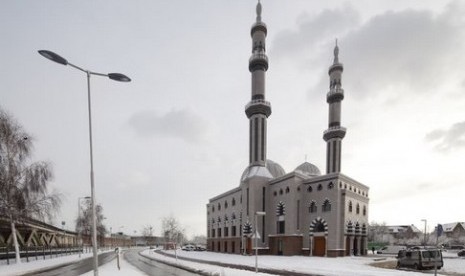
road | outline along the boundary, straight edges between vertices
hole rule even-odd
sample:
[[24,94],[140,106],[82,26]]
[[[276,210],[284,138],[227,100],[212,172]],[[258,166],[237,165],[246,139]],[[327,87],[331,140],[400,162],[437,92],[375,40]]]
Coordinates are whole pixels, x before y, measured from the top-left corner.
[[125,260],[129,262],[132,265],[136,267],[140,270],[151,276],[159,275],[170,276],[197,276],[199,275],[182,269],[166,265],[148,258],[141,256],[138,253],[140,250],[133,249],[135,250],[128,250],[124,252],[124,256]]
[[[32,273],[24,274],[21,276],[77,276],[88,272],[93,269],[93,258],[89,257],[77,262],[66,264],[56,267],[45,269],[39,270]],[[99,266],[104,264],[114,259],[116,254],[113,252],[107,252],[105,253],[99,254],[98,259]]]
[[[129,263],[148,275],[185,276],[198,276],[198,274],[192,273],[182,269],[166,265],[139,255],[138,253],[141,249],[131,249],[123,251],[123,256]],[[56,267],[39,270],[32,273],[23,274],[22,276],[76,276],[87,273],[93,269],[93,258],[89,257],[73,263],[65,264]],[[99,266],[100,266],[115,259],[115,252],[107,252],[99,255]]]

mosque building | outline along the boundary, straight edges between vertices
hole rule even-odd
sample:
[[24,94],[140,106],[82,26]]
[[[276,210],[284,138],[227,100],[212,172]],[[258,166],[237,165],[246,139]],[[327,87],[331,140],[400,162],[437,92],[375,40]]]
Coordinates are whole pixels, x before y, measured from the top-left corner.
[[210,199],[207,205],[207,247],[209,251],[241,254],[250,253],[256,246],[261,254],[325,256],[331,257],[366,254],[368,217],[369,187],[341,173],[341,157],[342,141],[347,131],[341,124],[341,107],[344,94],[341,83],[343,64],[339,62],[339,49],[336,44],[334,51],[334,62],[329,68],[329,91],[326,98],[329,106],[328,129],[323,132],[323,139],[326,143],[326,174],[321,174],[320,170],[313,164],[306,162],[296,167],[294,171],[288,173],[277,163],[267,159],[267,120],[271,113],[271,104],[265,98],[265,77],[268,66],[268,58],[266,54],[266,44],[267,26],[261,19],[262,5],[257,3],[257,18],[251,29],[252,45],[252,54],[249,60],[249,69],[252,83],[251,100],[245,107],[245,112],[249,121],[249,164],[241,176],[239,186]]

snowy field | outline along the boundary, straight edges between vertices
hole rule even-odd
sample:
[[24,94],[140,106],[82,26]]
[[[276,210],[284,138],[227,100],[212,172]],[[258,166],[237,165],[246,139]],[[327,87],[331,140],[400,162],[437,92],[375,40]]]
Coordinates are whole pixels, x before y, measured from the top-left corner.
[[[331,276],[340,275],[375,276],[408,275],[406,276],[427,275],[432,275],[434,271],[425,271],[421,272],[409,271],[403,271],[373,267],[369,264],[389,260],[395,261],[395,258],[376,255],[364,257],[326,258],[298,256],[269,256],[265,255],[258,257],[258,263],[260,268],[267,268],[317,274]],[[150,258],[161,260],[168,262],[175,263],[216,275],[227,276],[243,276],[252,275],[269,276],[270,274],[261,273],[255,274],[254,272],[228,268],[194,262],[179,260],[156,253],[145,249],[142,254]],[[14,276],[19,275],[36,270],[65,263],[79,261],[79,256],[76,254],[67,256],[44,260],[32,261],[28,263],[22,263],[18,265],[8,265],[4,264],[0,265],[0,275],[5,276]],[[254,267],[255,263],[255,257],[229,254],[206,252],[189,252],[178,250],[177,255],[201,260],[205,260],[243,265]],[[99,268],[99,275],[104,276],[118,275],[131,276],[146,275],[121,258],[121,270],[117,270],[116,259],[104,265]],[[438,275],[465,275],[465,258],[457,258],[456,254],[445,252],[444,258],[445,267],[439,271]],[[81,258],[91,257],[92,253],[83,254]],[[82,275],[89,276],[93,275],[93,271]],[[173,255],[175,251],[162,251]]]
[[[258,257],[258,261],[259,267],[264,268],[293,271],[307,273],[311,273],[330,276],[352,275],[363,276],[370,276],[377,275],[381,276],[404,275],[414,276],[418,275],[433,274],[433,271],[424,271],[420,272],[379,268],[369,265],[373,263],[391,260],[393,262],[396,258],[376,255],[365,257],[326,258],[320,257],[292,256],[273,256],[265,255]],[[176,255],[196,259],[213,261],[217,262],[238,264],[255,267],[255,257],[220,253],[207,252],[185,251],[178,250]],[[465,258],[444,258],[445,265],[438,273],[438,275],[465,275]],[[215,271],[216,267],[211,268],[207,265],[181,260],[176,263],[206,271]],[[177,262],[173,258],[160,255],[146,250],[142,254],[154,258],[170,262]],[[240,274],[225,269],[225,275],[246,275],[244,271]],[[174,254],[174,251],[163,251],[170,254]],[[444,257],[448,257],[446,253]]]

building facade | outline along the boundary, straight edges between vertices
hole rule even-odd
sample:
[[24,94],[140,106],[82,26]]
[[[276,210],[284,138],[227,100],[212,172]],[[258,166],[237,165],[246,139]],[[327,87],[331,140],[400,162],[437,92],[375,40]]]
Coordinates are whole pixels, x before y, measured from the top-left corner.
[[343,64],[339,62],[339,49],[337,45],[334,50],[334,60],[328,71],[329,77],[329,91],[326,96],[329,107],[328,129],[323,132],[323,139],[326,143],[326,174],[322,174],[317,166],[308,162],[298,165],[294,171],[286,173],[279,164],[267,159],[267,121],[271,113],[271,104],[265,98],[265,78],[268,67],[268,58],[266,54],[266,44],[267,26],[261,19],[262,6],[258,2],[256,22],[251,27],[252,47],[252,54],[249,60],[249,68],[252,83],[251,100],[245,107],[245,112],[249,122],[249,164],[241,176],[239,186],[210,199],[207,205],[207,249],[211,251],[233,253],[249,253],[257,246],[261,254],[327,256],[341,256],[366,254],[367,241],[369,190],[367,186],[341,173],[341,158],[342,142],[347,130],[341,126],[341,106],[344,95],[341,82]]

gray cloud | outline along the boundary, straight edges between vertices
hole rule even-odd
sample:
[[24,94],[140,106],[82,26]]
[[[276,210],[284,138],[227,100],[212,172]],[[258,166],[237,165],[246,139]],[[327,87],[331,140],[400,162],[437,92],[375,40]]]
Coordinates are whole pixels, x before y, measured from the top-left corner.
[[[374,16],[362,24],[358,24],[358,13],[349,6],[342,10],[326,10],[314,16],[307,16],[302,18],[296,31],[285,31],[276,37],[276,49],[283,58],[290,59],[302,66],[321,72],[320,82],[309,90],[311,94],[321,91],[321,87],[327,87],[328,77],[325,72],[321,70],[321,66],[329,66],[332,59],[332,51],[335,37],[339,37],[340,59],[345,65],[345,71],[343,79],[343,86],[356,98],[368,97],[382,93],[384,88],[389,88],[395,92],[388,96],[392,99],[406,95],[401,94],[407,89],[416,94],[424,94],[438,92],[437,88],[452,77],[451,72],[463,70],[461,65],[465,62],[463,53],[465,32],[465,21],[462,16],[465,12],[465,3],[453,1],[440,13],[436,14],[426,10],[416,10],[390,11]],[[312,64],[301,64],[310,62],[304,58],[311,54],[319,56],[311,60]]]
[[156,136],[163,136],[177,138],[181,139],[187,142],[192,142],[196,143],[204,140],[207,127],[205,121],[195,113],[188,109],[183,109],[181,110],[173,110],[161,115],[153,111],[143,111],[136,113],[128,120],[128,124],[133,128],[138,135],[147,137]]
[[465,121],[456,123],[446,130],[441,129],[437,129],[430,132],[426,134],[425,139],[427,142],[435,143],[435,149],[442,152],[449,152],[450,150],[459,149],[465,146]]
[[345,4],[342,8],[332,10],[326,9],[314,16],[307,14],[301,15],[298,20],[298,26],[296,30],[288,30],[282,31],[276,35],[276,38],[273,42],[271,52],[276,55],[276,59],[290,57],[300,59],[303,57],[311,55],[316,48],[322,43],[327,44],[328,40],[334,43],[334,39],[341,36],[359,25],[360,19],[359,13],[349,4]]

